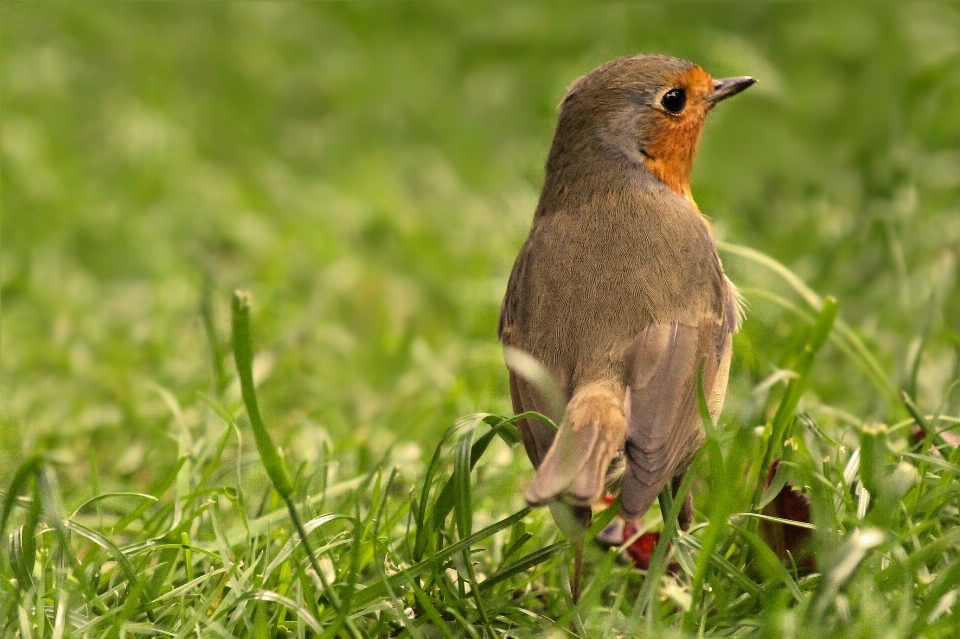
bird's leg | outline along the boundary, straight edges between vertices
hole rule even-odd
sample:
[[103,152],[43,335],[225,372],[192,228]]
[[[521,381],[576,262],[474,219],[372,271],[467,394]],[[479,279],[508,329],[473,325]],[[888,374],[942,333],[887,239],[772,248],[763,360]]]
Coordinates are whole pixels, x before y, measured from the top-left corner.
[[[693,508],[692,495],[688,492],[685,497],[678,516],[678,522],[679,530],[686,532],[689,528],[692,522],[693,516]],[[684,475],[682,474],[677,476],[673,477],[671,485],[674,497],[676,497],[682,483]]]
[[571,591],[573,603],[576,605],[579,601],[584,547],[584,537],[582,536],[576,541],[573,571],[571,579]]

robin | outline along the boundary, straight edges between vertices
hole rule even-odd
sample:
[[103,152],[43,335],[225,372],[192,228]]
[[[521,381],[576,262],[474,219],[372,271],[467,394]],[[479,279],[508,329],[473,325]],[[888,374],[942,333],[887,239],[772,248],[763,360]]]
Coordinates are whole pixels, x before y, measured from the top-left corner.
[[[692,62],[661,55],[638,55],[611,60],[573,83],[559,107],[559,119],[546,166],[545,182],[528,237],[515,262],[501,309],[498,332],[505,349],[515,412],[537,411],[560,425],[556,431],[542,421],[527,418],[519,423],[525,450],[537,473],[524,494],[530,506],[550,505],[559,524],[564,509],[584,529],[590,520],[590,505],[620,480],[621,514],[628,522],[639,520],[671,479],[676,487],[705,438],[698,405],[698,378],[702,385],[711,418],[716,421],[725,397],[734,334],[741,318],[737,290],[723,272],[710,227],[692,197],[689,184],[694,156],[707,114],[718,103],[753,85],[754,78],[739,77],[717,80]],[[689,499],[681,509],[680,526],[686,529],[693,515]]]

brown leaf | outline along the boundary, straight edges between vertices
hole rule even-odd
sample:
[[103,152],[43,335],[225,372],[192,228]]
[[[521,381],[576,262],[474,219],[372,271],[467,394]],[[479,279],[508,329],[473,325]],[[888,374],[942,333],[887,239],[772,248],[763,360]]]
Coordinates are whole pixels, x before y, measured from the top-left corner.
[[[760,535],[781,561],[788,565],[794,563],[800,568],[808,569],[815,567],[815,558],[809,551],[809,542],[812,536],[812,530],[808,528],[763,520],[760,520]],[[788,482],[762,511],[765,516],[811,524],[810,499]],[[773,460],[767,474],[765,488],[769,488],[778,469],[780,460]]]

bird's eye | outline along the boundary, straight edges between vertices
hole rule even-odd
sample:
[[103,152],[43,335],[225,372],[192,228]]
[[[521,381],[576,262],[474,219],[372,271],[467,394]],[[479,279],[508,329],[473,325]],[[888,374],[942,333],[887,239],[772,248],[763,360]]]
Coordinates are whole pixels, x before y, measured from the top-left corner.
[[673,88],[666,92],[661,99],[661,105],[669,112],[676,115],[681,113],[685,107],[686,103],[686,94],[683,88]]

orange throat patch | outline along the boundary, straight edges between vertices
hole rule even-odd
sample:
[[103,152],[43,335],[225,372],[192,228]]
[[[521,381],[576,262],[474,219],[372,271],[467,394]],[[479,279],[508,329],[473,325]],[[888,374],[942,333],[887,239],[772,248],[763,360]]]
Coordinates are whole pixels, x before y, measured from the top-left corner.
[[710,75],[701,68],[695,67],[679,74],[671,80],[674,86],[685,87],[687,92],[687,108],[682,114],[674,115],[663,113],[655,115],[655,124],[648,133],[652,133],[647,142],[645,163],[650,172],[699,211],[690,189],[690,180],[695,155],[706,117],[711,105],[706,100],[712,91],[713,81]]

